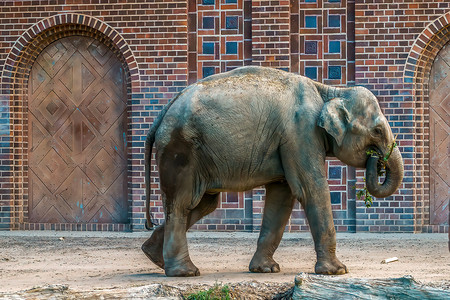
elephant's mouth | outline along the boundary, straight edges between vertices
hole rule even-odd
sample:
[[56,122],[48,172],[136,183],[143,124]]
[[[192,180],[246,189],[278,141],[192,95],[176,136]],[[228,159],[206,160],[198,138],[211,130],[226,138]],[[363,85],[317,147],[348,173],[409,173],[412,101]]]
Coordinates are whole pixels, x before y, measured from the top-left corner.
[[369,147],[368,148],[366,151],[366,155],[367,153],[368,157],[372,154],[376,154],[379,157],[384,157],[385,155],[377,146],[373,145]]
[[383,166],[383,158],[387,155],[377,147],[375,146],[371,146],[365,151],[366,155],[366,159],[367,157],[366,164],[365,162],[366,168],[368,162],[371,157],[376,157],[378,158],[377,163],[377,174],[379,174],[380,170],[386,166]]

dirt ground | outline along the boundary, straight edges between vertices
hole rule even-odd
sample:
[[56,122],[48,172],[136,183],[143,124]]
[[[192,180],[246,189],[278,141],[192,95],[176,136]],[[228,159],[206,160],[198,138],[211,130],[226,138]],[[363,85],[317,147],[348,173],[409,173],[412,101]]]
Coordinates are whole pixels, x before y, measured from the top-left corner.
[[[294,276],[301,272],[311,273],[314,269],[315,257],[313,242],[309,233],[286,233],[274,257],[280,265],[281,272],[274,274],[256,274],[248,272],[248,265],[256,247],[257,233],[205,232],[193,232],[188,234],[189,247],[192,260],[200,270],[202,276],[190,278],[167,278],[162,270],[149,261],[141,251],[140,246],[151,233],[51,232],[19,232],[0,232],[0,298],[7,298],[34,287],[36,292],[43,294],[48,293],[52,294],[69,290],[75,295],[104,291],[117,295],[126,290],[140,288],[141,294],[144,286],[148,294],[151,289],[165,288],[166,292],[159,295],[171,296],[170,289],[174,287],[185,291],[193,288],[196,290],[217,284],[225,284],[246,290],[250,296],[252,287],[266,298],[271,298],[276,294],[287,290],[294,285]],[[380,279],[395,278],[411,275],[421,283],[450,290],[450,253],[448,249],[448,236],[444,234],[375,234],[365,233],[349,234],[337,235],[337,254],[340,259],[349,269],[350,273],[342,276],[344,278],[376,278]],[[398,261],[387,264],[381,264],[382,259],[398,256]]]

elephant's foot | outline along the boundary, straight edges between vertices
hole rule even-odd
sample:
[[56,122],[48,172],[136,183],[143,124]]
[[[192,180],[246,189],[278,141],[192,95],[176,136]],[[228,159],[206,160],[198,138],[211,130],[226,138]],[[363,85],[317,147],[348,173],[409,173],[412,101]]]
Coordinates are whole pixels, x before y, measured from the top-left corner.
[[249,268],[250,272],[259,273],[276,273],[280,272],[280,269],[279,264],[274,261],[273,258],[258,256],[255,254],[250,263]]
[[315,266],[315,273],[319,274],[332,275],[342,275],[348,273],[348,271],[347,267],[343,264],[336,258],[332,259],[322,259],[318,260]]
[[147,257],[160,268],[164,269],[163,249],[164,237],[164,226],[159,226],[155,228],[152,235],[141,247],[142,250]]
[[166,266],[165,268],[165,272],[166,276],[171,277],[187,277],[200,276],[200,272],[198,268],[190,261],[186,263],[182,264],[178,264],[170,267]]

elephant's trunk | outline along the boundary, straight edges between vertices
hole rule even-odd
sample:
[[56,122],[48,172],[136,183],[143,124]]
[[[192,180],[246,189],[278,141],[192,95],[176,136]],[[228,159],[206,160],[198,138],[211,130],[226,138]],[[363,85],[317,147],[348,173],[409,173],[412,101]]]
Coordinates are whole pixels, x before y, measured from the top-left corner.
[[383,183],[381,184],[378,183],[378,172],[377,168],[378,160],[384,158],[380,158],[377,156],[372,156],[367,160],[366,165],[366,185],[369,192],[374,196],[378,198],[382,198],[387,197],[393,194],[401,184],[403,177],[403,164],[401,155],[397,146],[392,152],[386,164],[386,177]]

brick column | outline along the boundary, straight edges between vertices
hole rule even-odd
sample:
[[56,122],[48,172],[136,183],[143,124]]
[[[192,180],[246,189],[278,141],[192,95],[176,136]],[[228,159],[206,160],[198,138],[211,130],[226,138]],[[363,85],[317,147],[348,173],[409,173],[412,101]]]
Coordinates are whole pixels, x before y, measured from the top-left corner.
[[289,0],[271,1],[264,1],[256,0],[252,2],[252,23],[253,65],[263,66],[277,68],[289,71],[290,64],[289,57],[289,43],[290,39],[289,24],[289,7],[290,3]]

